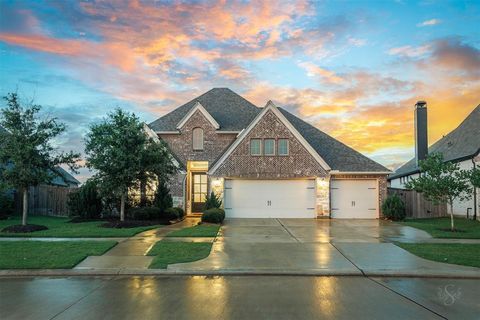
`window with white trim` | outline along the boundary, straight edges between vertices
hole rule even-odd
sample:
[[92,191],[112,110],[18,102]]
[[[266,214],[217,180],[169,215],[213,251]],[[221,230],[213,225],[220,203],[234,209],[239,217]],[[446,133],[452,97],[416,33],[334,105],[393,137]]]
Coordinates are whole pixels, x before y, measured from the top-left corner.
[[262,154],[261,151],[261,139],[251,139],[250,142],[250,154],[253,155],[258,156]]
[[203,139],[204,133],[202,128],[194,128],[192,132],[192,138],[193,150],[203,150],[204,148],[204,137]]
[[265,139],[264,142],[264,155],[267,156],[274,156],[275,154],[275,139]]
[[278,139],[278,155],[282,156],[286,156],[289,155],[289,140],[287,139]]

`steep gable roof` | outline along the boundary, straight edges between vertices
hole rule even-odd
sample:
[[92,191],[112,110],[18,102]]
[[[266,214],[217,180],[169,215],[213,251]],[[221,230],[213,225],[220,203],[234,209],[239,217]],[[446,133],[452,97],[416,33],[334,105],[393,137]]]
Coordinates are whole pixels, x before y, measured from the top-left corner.
[[390,172],[387,168],[372,160],[337,140],[304,121],[280,107],[279,109],[289,121],[305,139],[328,164],[332,170],[337,170],[343,172],[377,172],[381,173]]
[[202,105],[205,110],[211,115],[220,126],[219,131],[240,131],[248,126],[248,125],[261,110],[239,95],[227,88],[214,88],[198,97],[175,109],[169,113],[149,124],[150,128],[157,132],[170,131],[174,132],[177,131],[177,126],[180,122],[198,102]]
[[[480,105],[478,105],[464,120],[458,127],[429,147],[428,151],[430,154],[435,153],[441,153],[443,156],[445,161],[453,161],[471,158],[478,154],[480,151]],[[413,158],[395,171],[395,173],[390,176],[389,179],[393,179],[419,172],[419,168],[417,167],[415,158]]]
[[74,184],[78,186],[80,182],[68,172],[58,165],[55,169],[56,172],[52,172],[53,178],[51,182],[52,185],[63,186],[67,186],[70,184]]
[[[204,107],[207,112],[217,121],[220,126],[219,131],[235,131],[239,132],[248,127],[251,123],[263,109],[257,107],[239,95],[227,88],[214,88],[209,91],[170,112],[164,116],[149,124],[149,127],[156,132],[177,132],[177,126],[180,122],[198,102]],[[326,163],[332,170],[344,172],[361,172],[384,173],[389,172],[388,169],[363,155],[290,113],[282,108],[278,109],[314,150]]]

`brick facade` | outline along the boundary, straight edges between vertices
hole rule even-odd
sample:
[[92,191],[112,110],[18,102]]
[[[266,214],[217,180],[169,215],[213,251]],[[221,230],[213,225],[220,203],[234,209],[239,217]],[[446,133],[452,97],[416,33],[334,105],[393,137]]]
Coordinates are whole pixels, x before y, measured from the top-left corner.
[[[165,141],[168,145],[170,149],[185,168],[188,160],[197,161],[208,161],[210,165],[225,152],[228,147],[236,138],[236,134],[218,133],[211,123],[205,117],[200,111],[196,111],[179,131],[180,134],[160,134],[159,138]],[[189,210],[189,204],[185,202],[185,187],[184,183],[187,175],[185,172],[179,172],[171,177],[169,185],[174,204],[174,206],[179,206]],[[204,131],[204,150],[193,150],[192,130],[196,128],[202,128]]]
[[[223,177],[271,179],[314,177],[324,177],[328,175],[327,173],[309,152],[272,111],[268,111],[243,140],[220,166],[213,175]],[[250,153],[250,139],[254,138],[289,138],[289,156],[252,156]]]
[[[236,134],[232,134],[218,133],[211,123],[210,123],[200,111],[196,111],[180,130],[180,134],[162,134],[158,136],[166,142],[172,151],[185,167],[187,160],[198,161],[207,161],[211,164],[222,154],[225,152],[228,147],[236,138]],[[192,130],[196,128],[202,128],[204,131],[204,150],[193,150]]]
[[383,216],[382,210],[381,208],[383,203],[387,196],[387,175],[365,175],[358,174],[354,175],[336,175],[331,178],[334,179],[375,179],[378,181],[379,203],[378,202],[379,208],[379,217],[382,218]]

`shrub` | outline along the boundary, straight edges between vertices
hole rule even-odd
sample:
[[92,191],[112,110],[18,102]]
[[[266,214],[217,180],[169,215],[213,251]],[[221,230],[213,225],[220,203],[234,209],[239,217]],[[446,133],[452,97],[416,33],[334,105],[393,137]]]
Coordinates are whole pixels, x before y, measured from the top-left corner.
[[405,207],[405,205],[401,198],[396,195],[392,195],[394,196],[390,196],[383,202],[382,206],[382,210],[385,217],[394,221],[404,220],[406,216]]
[[170,207],[172,208],[168,208],[165,210],[163,215],[165,219],[171,220],[175,220],[180,218],[179,213],[176,209],[177,208]]
[[201,221],[203,222],[216,223],[222,223],[225,218],[225,212],[223,209],[219,208],[210,208],[212,209],[205,210],[202,215]]
[[9,215],[13,214],[14,204],[13,197],[7,194],[0,191],[0,219]]
[[158,208],[163,212],[167,209],[172,207],[173,203],[169,188],[167,186],[165,181],[160,181],[156,191],[153,205]]
[[137,220],[159,220],[163,218],[164,218],[162,212],[159,208],[155,207],[141,207],[137,208],[133,208],[128,211],[128,215],[130,219]]
[[179,207],[174,207],[174,208],[177,212],[178,218],[181,219],[185,216],[185,213],[183,209]]
[[222,204],[222,202],[218,196],[212,191],[209,196],[206,197],[206,200],[204,206],[204,210],[207,210],[213,208],[220,208]]
[[72,216],[79,216],[83,218],[89,219],[93,219],[100,218],[102,211],[102,200],[97,187],[96,183],[92,180],[87,180],[87,182],[78,189],[78,191],[69,194],[67,203]]

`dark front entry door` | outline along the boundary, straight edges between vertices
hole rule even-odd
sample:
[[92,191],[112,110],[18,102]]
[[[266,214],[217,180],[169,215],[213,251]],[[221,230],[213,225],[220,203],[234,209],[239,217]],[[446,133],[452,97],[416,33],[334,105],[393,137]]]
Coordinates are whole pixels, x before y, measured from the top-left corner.
[[202,212],[204,208],[204,205],[207,194],[207,189],[208,181],[206,173],[193,173],[192,178],[192,212]]

